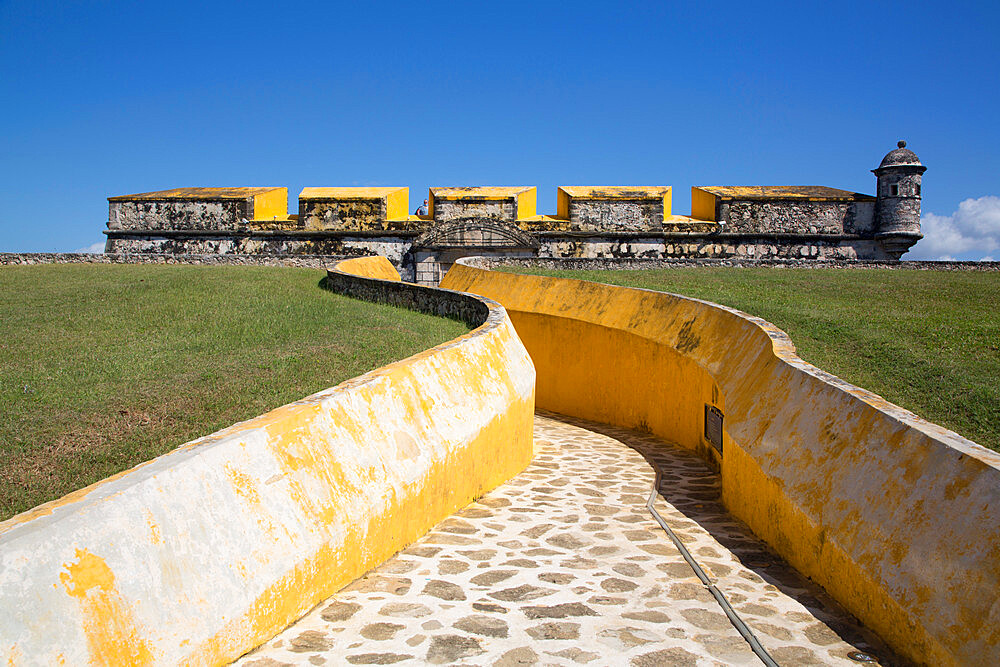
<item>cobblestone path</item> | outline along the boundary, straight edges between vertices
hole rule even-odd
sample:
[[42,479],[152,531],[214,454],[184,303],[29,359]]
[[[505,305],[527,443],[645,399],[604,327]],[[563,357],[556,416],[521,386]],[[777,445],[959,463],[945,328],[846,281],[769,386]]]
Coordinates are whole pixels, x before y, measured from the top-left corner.
[[846,655],[859,650],[894,664],[887,651],[815,587],[790,570],[741,524],[728,516],[718,501],[718,478],[696,456],[645,435],[543,414],[535,419],[535,458],[526,471],[443,522],[407,549],[321,604],[303,618],[237,663],[246,667],[273,667],[284,664],[346,665],[385,664],[552,665],[698,665],[761,664],[645,507],[656,465],[663,473],[656,508],[780,665],[856,665]]

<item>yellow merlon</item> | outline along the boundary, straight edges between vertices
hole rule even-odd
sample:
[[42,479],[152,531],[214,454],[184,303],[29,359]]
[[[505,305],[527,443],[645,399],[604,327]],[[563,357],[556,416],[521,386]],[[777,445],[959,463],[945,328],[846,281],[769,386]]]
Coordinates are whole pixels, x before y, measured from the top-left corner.
[[823,186],[700,186],[693,188],[726,200],[737,199],[801,199],[811,201],[874,201],[875,197],[854,192]]
[[475,200],[482,199],[495,200],[513,198],[526,192],[536,190],[533,186],[475,186],[473,187],[431,187],[430,191],[434,198],[445,200]]
[[661,199],[669,194],[671,189],[669,186],[560,186],[558,190],[571,197],[593,199]]
[[304,187],[299,196],[300,199],[324,199],[347,200],[370,199],[382,199],[401,192],[408,193],[408,187]]
[[669,218],[672,213],[672,190],[670,186],[560,186],[557,191],[557,217],[566,220],[571,218],[571,200],[602,201],[620,201],[639,202],[652,200],[661,201],[664,218]]
[[195,187],[193,188],[179,188],[128,195],[109,197],[108,201],[174,200],[210,200],[245,199],[276,190],[284,190],[287,194],[287,188],[281,187]]

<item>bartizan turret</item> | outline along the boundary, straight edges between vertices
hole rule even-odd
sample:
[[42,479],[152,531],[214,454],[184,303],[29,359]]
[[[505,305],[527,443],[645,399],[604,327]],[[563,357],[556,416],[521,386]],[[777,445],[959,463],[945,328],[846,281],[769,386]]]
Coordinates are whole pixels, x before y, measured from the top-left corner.
[[899,141],[895,149],[886,154],[878,168],[872,170],[877,178],[875,221],[876,238],[887,254],[897,259],[922,237],[920,230],[921,192],[921,180],[926,168],[912,151],[906,148],[906,141]]

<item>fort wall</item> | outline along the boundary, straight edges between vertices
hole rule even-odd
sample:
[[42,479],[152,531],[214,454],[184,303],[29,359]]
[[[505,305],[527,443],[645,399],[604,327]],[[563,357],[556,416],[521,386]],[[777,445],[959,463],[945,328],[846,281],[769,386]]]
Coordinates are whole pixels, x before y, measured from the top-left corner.
[[663,293],[565,279],[491,272],[476,258],[457,262],[441,284],[487,296],[503,303],[537,368],[537,404],[542,408],[651,433],[701,453],[721,470],[723,503],[799,571],[813,579],[901,653],[919,664],[963,665],[1000,663],[999,602],[1000,572],[1000,455],[803,362],[784,333],[763,320],[714,304]]
[[672,214],[670,186],[559,186],[556,215],[538,215],[534,186],[432,187],[428,193],[429,210],[420,215],[408,213],[408,187],[308,187],[299,194],[298,215],[285,215],[279,201],[287,191],[274,188],[188,188],[110,198],[106,251],[115,253],[376,254],[389,258],[406,280],[434,285],[458,257],[481,255],[519,257],[607,259],[724,258],[840,260],[898,260],[920,237],[920,179],[925,167],[900,141],[900,148],[889,153],[876,171],[878,194],[874,196],[822,186],[704,186],[692,188],[692,210],[689,216]]
[[303,255],[223,254],[127,253],[0,253],[0,266],[9,265],[57,264],[72,263],[113,264],[186,264],[211,266],[222,265],[261,266],[286,266],[324,269],[350,257],[337,255]]
[[465,336],[187,444],[163,456],[0,523],[0,661],[9,664],[223,664],[256,647],[319,602],[423,534],[436,523],[523,469],[532,457],[534,369],[503,308],[485,299],[420,286],[399,286],[398,275],[383,257],[354,260],[331,272],[331,287],[372,295],[391,294],[396,302],[432,310],[444,310],[481,326]]

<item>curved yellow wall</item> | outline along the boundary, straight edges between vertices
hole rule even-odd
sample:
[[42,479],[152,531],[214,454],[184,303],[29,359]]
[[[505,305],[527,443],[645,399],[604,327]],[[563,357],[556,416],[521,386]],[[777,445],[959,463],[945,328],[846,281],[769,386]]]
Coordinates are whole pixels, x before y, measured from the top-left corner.
[[[209,665],[227,662],[268,639],[320,601],[422,535],[436,523],[523,469],[531,459],[534,370],[504,311],[494,304],[484,325],[463,337],[187,444],[166,455],[0,524],[0,661],[4,664],[172,664]],[[381,257],[341,265],[362,275],[387,276],[392,266]]]
[[[479,260],[460,260],[442,280],[442,287],[476,293],[500,301],[508,311],[538,370],[538,407],[650,432],[706,454],[721,468],[724,504],[798,569],[815,580],[897,650],[922,665],[1000,665],[1000,456],[801,361],[783,332],[757,318],[713,304],[662,293],[556,278],[494,273],[475,266]],[[723,454],[720,459],[702,436],[704,403],[716,405],[725,413]]]
[[370,256],[340,261],[336,266],[339,271],[360,277],[391,281],[400,281],[401,277],[397,270],[385,257],[377,256]]

